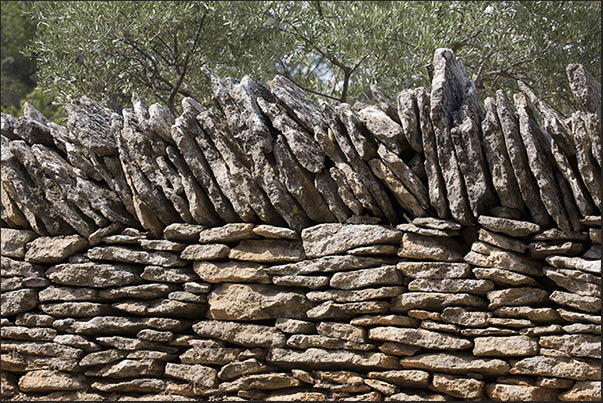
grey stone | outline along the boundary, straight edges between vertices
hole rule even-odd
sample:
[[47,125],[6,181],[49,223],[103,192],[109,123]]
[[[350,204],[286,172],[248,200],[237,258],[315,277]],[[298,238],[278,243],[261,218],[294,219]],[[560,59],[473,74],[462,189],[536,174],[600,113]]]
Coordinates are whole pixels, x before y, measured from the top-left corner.
[[300,242],[296,241],[266,239],[260,240],[243,240],[236,246],[231,248],[228,255],[229,259],[265,263],[272,263],[295,262],[305,259],[305,255]]
[[266,266],[257,263],[247,262],[237,262],[230,261],[226,262],[193,262],[193,268],[196,274],[204,281],[210,283],[235,282],[256,282],[266,284],[270,282],[270,277],[266,270]]
[[471,341],[460,337],[452,336],[428,330],[420,329],[412,329],[393,327],[377,327],[369,330],[369,338],[375,340],[390,341],[413,345],[429,349],[459,350],[471,348],[473,344]]
[[291,318],[304,319],[307,311],[314,306],[301,293],[282,291],[276,287],[257,284],[248,285],[242,284],[224,284],[213,290],[208,296],[209,310],[209,315],[212,319],[225,320],[253,320],[274,319],[287,316]]
[[405,291],[405,287],[389,287],[374,288],[369,288],[358,290],[336,290],[314,291],[308,292],[306,295],[309,300],[316,302],[332,301],[335,302],[354,302],[365,301],[383,298],[388,298],[397,296]]
[[525,287],[515,288],[502,290],[490,291],[487,296],[490,302],[489,309],[494,309],[503,306],[516,306],[542,304],[548,300],[548,292],[542,289]]
[[394,285],[401,285],[403,278],[400,272],[396,268],[395,266],[383,266],[383,267],[368,269],[335,273],[330,280],[330,287],[348,290],[368,287]]
[[273,327],[259,325],[245,324],[234,322],[201,321],[193,324],[193,330],[199,335],[203,337],[209,337],[248,347],[272,347],[283,346],[285,343],[285,335]]
[[494,283],[488,280],[462,279],[413,279],[408,285],[409,291],[437,292],[466,293],[481,295],[486,294],[494,288]]
[[87,250],[87,256],[88,258],[96,260],[105,260],[129,263],[151,265],[156,265],[169,267],[174,266],[181,266],[185,265],[185,262],[179,259],[178,255],[167,252],[157,251],[151,252],[131,249],[126,247],[108,246],[102,247],[95,247]]
[[395,369],[399,368],[398,360],[394,357],[380,353],[368,352],[354,352],[342,350],[328,350],[316,348],[310,348],[304,351],[300,351],[280,348],[272,348],[267,357],[267,362],[281,366],[294,367],[301,364],[308,368],[325,369],[333,368],[360,369]]
[[272,283],[276,285],[288,287],[301,287],[313,289],[318,289],[327,287],[329,284],[329,277],[323,276],[314,276],[292,275],[285,276],[272,276]]
[[327,224],[321,224],[313,227],[304,229],[301,234],[304,249],[307,256],[311,258],[344,252],[355,247],[377,244],[398,244],[401,238],[401,232],[380,226],[371,225]]
[[180,283],[196,280],[199,279],[191,268],[176,268],[172,267],[168,268],[160,266],[146,266],[141,276],[141,278],[148,281],[157,282]]
[[402,245],[398,252],[399,257],[424,260],[424,259],[448,262],[459,262],[463,260],[462,253],[465,247],[457,241],[451,239],[435,237],[426,237],[421,235],[410,233],[404,233],[402,240]]
[[38,294],[35,290],[26,288],[14,291],[4,292],[1,295],[1,307],[2,315],[6,317],[12,316],[24,312],[29,311],[36,307],[38,303]]
[[550,300],[560,305],[565,306],[583,311],[594,313],[601,311],[601,299],[597,297],[593,297],[585,296],[559,291],[555,291],[549,296]]
[[601,368],[598,361],[591,360],[591,361],[560,357],[534,356],[536,357],[529,357],[513,363],[509,373],[515,375],[530,375],[558,377],[580,380],[600,380]]
[[348,270],[360,269],[379,266],[390,263],[392,261],[381,258],[365,257],[345,255],[343,256],[326,256],[310,260],[306,260],[296,263],[266,267],[266,272],[273,274],[284,275],[304,274],[327,273]]
[[121,286],[135,283],[139,281],[138,271],[130,266],[109,264],[89,263],[82,263],[80,264],[62,264],[54,266],[46,271],[46,276],[52,281],[58,284],[64,285],[100,288],[115,286]]
[[575,334],[571,334],[567,335],[561,335],[541,336],[538,343],[544,348],[551,348],[560,350],[574,357],[585,357],[599,359],[601,358],[601,347],[600,338],[596,335],[589,335],[583,334],[579,335]]
[[286,318],[277,318],[275,323],[275,327],[285,333],[302,334],[310,334],[314,333],[316,329],[316,325],[313,323],[296,319]]
[[478,358],[469,354],[463,353],[429,353],[401,359],[400,363],[404,369],[419,369],[462,375],[468,372],[476,372],[485,375],[504,375],[509,372],[510,366],[508,363],[500,359],[492,359]]
[[471,247],[471,251],[463,257],[466,262],[476,266],[496,268],[502,268],[527,275],[538,276],[542,274],[538,263],[521,255],[481,242],[474,242]]
[[[363,123],[369,133],[395,153],[399,155],[408,148],[408,142],[402,127],[394,121],[384,112],[374,106],[367,106],[357,111],[356,115],[359,121]],[[421,143],[419,138],[419,144]]]
[[[502,89],[496,91],[496,97],[497,111],[508,154],[522,197],[533,220],[536,224],[546,226],[552,222],[539,195],[539,190],[538,185],[530,169],[530,165],[525,147],[520,134],[520,126],[519,121]],[[495,231],[492,227],[487,229]]]
[[1,247],[0,249],[3,256],[7,256],[12,258],[23,259],[25,255],[25,246],[28,242],[37,237],[36,233],[32,231],[7,228],[1,228]]
[[204,245],[189,245],[181,252],[180,257],[185,260],[213,260],[222,259],[228,256],[230,249],[228,246],[221,244],[206,244]]
[[526,336],[506,336],[504,337],[476,337],[474,340],[474,344],[473,355],[478,356],[530,356],[538,354],[539,348],[537,339]]
[[327,301],[307,311],[306,314],[309,319],[317,320],[328,319],[343,319],[350,318],[356,315],[374,313],[383,313],[388,311],[389,307],[389,303],[380,301],[359,302],[345,303],[335,303],[331,301]]
[[496,102],[493,98],[487,97],[484,102],[486,114],[481,126],[484,140],[483,144],[484,152],[490,171],[494,188],[498,195],[501,203],[504,207],[521,210],[525,209],[521,194],[506,147],[505,140],[499,119]]
[[472,270],[476,278],[479,279],[489,280],[502,286],[527,286],[534,287],[538,286],[538,282],[534,279],[528,276],[518,273],[512,271],[495,268],[486,268],[474,267]]
[[406,312],[412,309],[417,309],[442,310],[448,306],[464,306],[478,308],[482,308],[487,306],[486,300],[480,297],[464,293],[446,293],[424,292],[406,292],[392,299],[392,311],[397,312]]

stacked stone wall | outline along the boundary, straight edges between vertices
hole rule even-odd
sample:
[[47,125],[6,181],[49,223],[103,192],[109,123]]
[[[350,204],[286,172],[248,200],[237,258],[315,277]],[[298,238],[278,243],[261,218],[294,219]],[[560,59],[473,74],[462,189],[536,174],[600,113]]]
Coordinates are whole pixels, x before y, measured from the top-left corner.
[[463,66],[449,49],[435,51],[432,87],[403,90],[394,102],[377,93],[378,105],[315,104],[286,78],[278,76],[266,86],[252,79],[219,78],[206,69],[215,99],[207,106],[185,97],[182,116],[174,118],[159,103],[147,107],[137,95],[121,116],[84,97],[67,105],[68,125],[51,123],[29,104],[22,119],[2,114],[1,306],[0,363],[3,400],[396,400],[601,400],[601,315],[600,84],[580,65],[568,65],[568,77],[580,109],[570,117],[562,116],[521,84],[512,104],[502,90],[482,103]]

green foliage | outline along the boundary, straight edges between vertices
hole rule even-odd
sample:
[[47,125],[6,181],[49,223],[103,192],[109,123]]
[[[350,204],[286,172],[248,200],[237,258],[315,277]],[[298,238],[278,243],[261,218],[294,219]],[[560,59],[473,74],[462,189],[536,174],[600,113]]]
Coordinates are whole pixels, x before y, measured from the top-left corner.
[[1,108],[3,112],[16,109],[19,105],[22,98],[35,87],[35,82],[32,77],[35,71],[35,62],[21,53],[24,44],[33,38],[35,30],[35,25],[21,10],[22,4],[18,2],[1,1],[1,79],[2,84],[1,99]]
[[51,90],[61,103],[84,94],[101,99],[116,110],[128,104],[131,92],[136,91],[148,101],[160,101],[175,111],[180,97],[189,95],[204,101],[209,95],[207,83],[200,71],[201,65],[207,65],[220,75],[240,76],[247,74],[265,82],[280,72],[315,95],[349,102],[370,99],[370,84],[375,83],[392,98],[403,88],[429,84],[428,65],[436,47],[450,47],[461,57],[483,96],[491,95],[497,88],[514,85],[518,78],[560,110],[567,110],[573,103],[565,74],[567,63],[583,63],[595,76],[600,76],[600,2],[505,1],[469,2],[312,1],[198,2],[173,2],[35,2],[30,10],[38,21],[36,40],[29,50],[36,55],[40,67],[38,78],[42,86]]

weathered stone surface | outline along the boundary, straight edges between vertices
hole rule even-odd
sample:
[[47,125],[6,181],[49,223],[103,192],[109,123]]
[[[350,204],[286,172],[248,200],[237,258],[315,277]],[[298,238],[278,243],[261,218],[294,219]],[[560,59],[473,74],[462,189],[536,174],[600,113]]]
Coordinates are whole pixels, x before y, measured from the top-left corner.
[[185,260],[211,260],[222,259],[228,256],[230,249],[228,246],[221,244],[207,244],[205,245],[189,245],[181,252],[180,257]]
[[476,399],[480,397],[485,383],[476,379],[458,377],[450,375],[440,374],[434,374],[431,384],[435,390],[451,396],[466,399]]
[[417,319],[410,317],[406,316],[394,315],[367,315],[355,318],[350,321],[350,325],[361,326],[368,326],[370,327],[378,325],[384,325],[406,327],[417,327],[419,323]]
[[103,247],[96,247],[89,249],[86,254],[88,258],[95,260],[104,260],[128,263],[164,266],[168,267],[175,266],[182,266],[186,264],[177,255],[169,252],[155,251],[151,252],[132,249],[126,247],[108,246]]
[[[457,122],[453,121],[453,115],[459,112],[465,102],[470,100],[465,96],[476,94],[465,94],[465,88],[469,83],[464,67],[450,49],[436,49],[432,62],[434,71],[431,89],[431,105],[430,112],[435,136],[438,161],[445,183],[448,203],[452,216],[459,222],[466,225],[472,224],[473,219],[463,177],[466,172],[462,172],[459,159],[468,157],[464,155],[456,155],[460,151],[453,140],[451,131]],[[476,163],[481,163],[482,156],[480,151]],[[455,130],[454,136],[462,136]],[[475,177],[467,177],[467,180],[475,180]]]
[[285,335],[275,328],[261,325],[245,324],[233,322],[201,321],[193,324],[193,330],[199,335],[203,337],[210,337],[248,347],[260,347],[283,346],[285,343]]
[[205,228],[204,226],[198,225],[179,223],[174,223],[165,227],[163,234],[166,239],[174,241],[198,241],[199,235]]
[[526,336],[507,336],[505,337],[478,337],[474,339],[474,345],[473,354],[476,356],[529,356],[537,354],[539,349],[537,340]]
[[541,289],[525,287],[517,288],[493,291],[489,292],[487,296],[490,302],[489,309],[494,309],[503,306],[512,306],[531,305],[545,303],[548,299],[548,295],[547,291]]
[[97,381],[92,383],[91,387],[96,390],[103,392],[118,392],[122,393],[126,392],[135,393],[159,393],[166,390],[166,382],[160,379],[150,378],[144,378],[140,379],[135,379],[121,382],[109,381]]
[[224,284],[213,290],[208,296],[209,314],[212,319],[225,320],[252,320],[273,319],[286,316],[292,318],[304,319],[306,311],[312,308],[312,304],[300,293],[283,291],[276,287],[256,284],[249,285],[241,284]]
[[574,357],[601,358],[601,348],[600,337],[592,335],[554,335],[550,336],[541,336],[539,342],[540,346],[560,350]]
[[579,295],[560,291],[555,291],[548,297],[553,301],[560,305],[565,306],[583,311],[595,313],[601,311],[601,299],[596,297],[592,297]]
[[[182,329],[182,324],[180,320],[167,318],[128,318],[116,316],[103,316],[87,320],[73,321],[67,318],[66,321],[71,321],[68,328],[71,332],[89,335],[108,334],[113,334],[117,332],[134,334],[143,329],[147,328],[159,330],[163,330],[178,331]],[[59,328],[56,320],[52,326]]]
[[433,237],[428,237],[412,233],[404,233],[402,240],[402,245],[398,252],[399,257],[414,259],[424,259],[448,262],[459,262],[463,259],[462,255],[465,249],[462,244],[454,240],[445,238]]
[[312,258],[341,253],[356,247],[377,244],[399,244],[402,234],[402,232],[380,226],[357,224],[359,225],[341,224],[321,224],[316,226],[304,229],[301,234],[304,249],[307,256]]
[[32,289],[22,289],[8,292],[2,292],[0,299],[1,299],[1,308],[2,316],[10,316],[31,310],[37,306],[38,302],[38,293]]
[[299,351],[280,348],[272,348],[266,358],[269,363],[285,367],[294,367],[301,364],[308,368],[323,369],[339,368],[354,369],[395,369],[399,368],[398,360],[394,357],[380,353],[366,352],[355,352],[340,350],[328,350],[316,348],[310,348],[304,351]]
[[333,349],[358,350],[364,351],[373,350],[375,346],[372,344],[352,342],[337,338],[320,335],[293,335],[288,338],[286,345],[292,348],[304,349],[316,347],[317,348]]
[[255,282],[265,284],[270,283],[270,277],[266,272],[266,266],[257,263],[247,262],[235,262],[230,261],[226,262],[215,263],[209,262],[193,262],[193,268],[196,274],[204,281],[211,283],[234,282]]
[[112,313],[111,309],[108,305],[91,302],[61,302],[59,303],[54,303],[40,304],[38,307],[41,311],[55,317],[90,317],[102,315],[106,315]]
[[444,321],[468,327],[484,327],[488,325],[488,319],[493,315],[488,312],[479,312],[469,311],[464,308],[458,307],[448,307],[450,308],[445,308],[440,317]]
[[270,374],[261,374],[244,376],[232,382],[224,382],[219,385],[219,389],[224,392],[231,392],[243,390],[269,390],[284,389],[301,385],[300,381],[293,377],[284,373],[274,373]]
[[268,239],[266,240],[243,240],[236,246],[230,249],[228,256],[230,259],[255,262],[273,263],[296,262],[305,259],[305,255],[300,243],[296,241],[280,240],[274,240]]
[[494,312],[498,317],[520,318],[524,318],[536,322],[558,322],[560,317],[558,313],[553,308],[533,308],[526,306],[507,306],[498,308]]
[[64,287],[50,286],[40,291],[38,295],[40,302],[61,301],[93,301],[98,299],[98,290],[80,287]]
[[600,380],[601,372],[601,368],[598,361],[578,360],[579,359],[560,357],[537,356],[535,357],[528,357],[514,363],[509,371],[510,374],[519,375],[532,375],[558,377],[579,380]]
[[152,299],[166,296],[170,292],[176,289],[175,285],[168,284],[146,283],[144,284],[114,288],[103,289],[99,291],[99,297],[105,300],[113,300],[130,297],[128,298]]
[[289,276],[272,276],[272,283],[279,286],[300,287],[315,289],[323,288],[329,286],[329,277],[323,276],[312,276],[293,275]]
[[543,268],[543,274],[549,278],[558,285],[575,294],[586,296],[599,297],[601,294],[600,278],[590,274],[577,270],[573,270],[554,268]]
[[422,292],[408,292],[400,295],[392,300],[392,311],[399,312],[406,312],[412,309],[421,309],[436,310],[440,311],[449,306],[465,306],[469,307],[482,308],[487,306],[487,302],[485,299],[472,295],[464,293],[444,293]]
[[15,326],[3,325],[0,330],[1,337],[5,339],[22,340],[49,341],[53,341],[57,333],[55,329],[49,328],[33,328],[22,326]]
[[400,205],[413,216],[423,216],[427,214],[424,209],[416,198],[407,188],[401,180],[379,159],[370,159],[369,164],[370,168],[373,173],[391,192]]
[[350,318],[358,314],[381,313],[387,312],[389,308],[389,303],[380,301],[357,302],[345,303],[335,303],[330,300],[307,311],[306,314],[309,319],[319,320],[326,319],[341,319]]
[[[3,256],[6,256],[19,259],[23,259],[25,255],[25,246],[28,242],[37,237],[36,233],[32,231],[6,228],[1,228],[0,245],[0,249]],[[4,202],[3,207],[4,209]]]
[[492,232],[486,230],[482,228],[479,230],[478,239],[481,241],[485,242],[503,249],[505,249],[520,253],[524,253],[527,248],[526,244],[518,240]]
[[49,279],[57,284],[98,288],[122,285],[126,285],[136,283],[139,279],[137,270],[129,266],[108,264],[92,263],[82,263],[78,264],[62,264],[54,266],[47,270],[46,274]]
[[414,345],[430,349],[459,350],[470,348],[472,347],[472,342],[466,339],[458,337],[421,329],[412,329],[393,327],[377,327],[369,330],[369,339],[398,342],[406,344]]
[[476,266],[500,268],[517,272],[528,275],[532,275],[537,276],[541,274],[539,264],[521,255],[481,242],[474,242],[471,247],[471,251],[464,256],[465,261]]
[[515,220],[504,218],[481,215],[478,219],[479,224],[491,231],[503,233],[512,237],[523,237],[540,231],[540,226],[530,222]]
[[164,251],[171,252],[179,252],[183,250],[186,246],[186,245],[182,243],[165,240],[153,240],[141,239],[137,241],[143,249],[152,250]]
[[538,185],[530,169],[527,153],[520,134],[520,126],[519,121],[502,89],[499,89],[496,94],[497,111],[507,150],[513,171],[523,199],[527,207],[534,222],[539,225],[547,225],[551,223],[551,220],[539,195],[539,190]]
[[361,269],[371,267],[375,267],[390,263],[392,261],[381,258],[365,257],[344,255],[342,256],[326,256],[310,260],[306,260],[296,263],[267,267],[265,271],[272,274],[285,275],[304,274],[321,273],[325,273],[348,270]]
[[396,270],[396,266],[384,266],[377,268],[335,273],[330,280],[330,286],[334,288],[349,290],[367,287],[394,285],[401,285],[403,278],[400,272]]
[[232,242],[256,237],[252,231],[255,225],[251,224],[227,224],[221,227],[211,228],[200,231],[198,240],[202,243],[213,243]]
[[182,283],[197,280],[198,278],[193,270],[186,268],[174,268],[172,267],[168,268],[160,266],[146,266],[140,277],[145,280],[150,281],[173,283]]
[[285,318],[277,318],[275,323],[275,327],[285,333],[302,334],[309,334],[314,333],[316,329],[316,325],[313,323],[295,319]]
[[85,376],[91,376],[115,378],[128,378],[146,376],[159,376],[163,374],[163,369],[164,365],[159,361],[150,359],[135,360],[125,359],[113,364],[108,364],[95,370],[91,369],[85,372]]
[[571,389],[563,393],[558,396],[559,400],[566,401],[589,401],[587,400],[597,401],[601,400],[601,381],[577,381]]
[[190,365],[194,364],[213,365],[224,365],[233,362],[241,352],[241,350],[237,348],[227,348],[218,346],[206,345],[195,345],[180,355],[180,361],[184,364]]
[[197,388],[207,389],[215,387],[217,383],[217,371],[212,368],[200,365],[192,365],[167,363],[165,367],[165,375],[173,378],[180,379],[193,383],[194,383]]
[[468,354],[456,353],[438,353],[436,354],[425,354],[401,359],[400,363],[404,369],[421,369],[446,373],[463,375],[469,372],[477,372],[484,375],[504,375],[508,373],[510,368],[509,364],[502,360],[498,359],[493,359],[477,358]]
[[553,389],[532,386],[516,385],[494,383],[496,384],[486,384],[486,393],[492,400],[503,401],[552,401],[556,400],[558,393]]
[[364,343],[367,341],[366,336],[366,329],[361,328],[348,324],[333,322],[322,322],[317,327],[318,334],[323,336],[336,338],[356,343]]
[[271,369],[261,362],[253,358],[251,358],[246,360],[233,362],[226,365],[220,370],[218,374],[218,378],[223,381],[229,381],[242,376],[267,372]]
[[425,388],[428,385],[430,374],[424,371],[416,370],[388,370],[390,371],[370,372],[367,375],[369,379],[379,379],[401,387]]
[[443,292],[456,293],[460,292],[481,295],[486,294],[494,288],[494,283],[488,280],[460,279],[413,279],[408,285],[409,291],[438,292]]
[[252,230],[255,235],[261,236],[265,238],[276,239],[285,239],[294,240],[299,239],[299,235],[294,231],[288,228],[268,225],[256,225]]
[[476,278],[479,279],[489,280],[502,286],[528,286],[533,287],[538,286],[537,281],[530,277],[516,272],[494,268],[486,268],[474,267],[472,270]]
[[18,391],[17,384],[17,380],[14,376],[10,374],[5,371],[0,373],[0,397],[4,399],[9,398],[20,392]]
[[555,267],[573,269],[575,269],[600,275],[601,271],[601,261],[591,261],[576,257],[556,256],[550,256],[545,259],[549,264]]
[[409,232],[414,233],[420,235],[436,237],[451,237],[456,236],[461,234],[457,231],[436,229],[417,226],[411,223],[404,224],[400,224],[395,227],[404,232]]
[[308,292],[306,295],[309,300],[316,302],[332,301],[335,302],[353,302],[366,301],[375,299],[395,297],[406,291],[404,287],[397,287],[392,287],[369,288],[358,290],[336,290],[316,291]]
[[470,269],[469,265],[462,263],[425,262],[398,262],[397,267],[405,276],[413,278],[433,279],[456,278],[464,278],[468,277],[470,273]]
[[19,388],[24,392],[45,392],[69,390],[80,390],[86,387],[83,377],[58,371],[42,370],[37,371],[31,371],[27,373],[19,379]]
[[199,304],[179,301],[171,299],[160,299],[156,300],[145,301],[131,300],[126,300],[112,304],[112,307],[126,313],[138,315],[172,317],[193,319],[199,317],[202,313],[205,307]]
[[525,147],[530,167],[538,185],[540,193],[540,197],[547,211],[559,228],[565,231],[570,231],[571,229],[567,213],[562,202],[562,196],[554,175],[553,167],[550,163],[552,159],[549,151],[548,153],[543,143],[550,140],[550,135],[542,130],[535,121],[531,119],[526,97],[522,94],[514,94],[514,101],[519,120],[520,133]]
[[25,255],[25,260],[34,263],[55,263],[63,261],[68,257],[84,249],[89,244],[86,240],[80,236],[76,235],[70,236],[40,237],[27,244],[27,251]]
[[386,342],[379,346],[379,350],[384,353],[388,355],[401,356],[412,356],[418,352],[422,348],[418,346],[414,346],[406,344],[394,342]]

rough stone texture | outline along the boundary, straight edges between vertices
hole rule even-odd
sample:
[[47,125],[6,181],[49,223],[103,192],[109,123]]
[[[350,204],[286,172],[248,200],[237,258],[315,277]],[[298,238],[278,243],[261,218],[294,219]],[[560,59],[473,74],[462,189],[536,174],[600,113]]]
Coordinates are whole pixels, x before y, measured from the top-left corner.
[[506,337],[478,337],[474,339],[474,345],[473,354],[476,356],[527,356],[536,355],[538,352],[538,343],[535,339],[525,336],[510,336]]
[[292,318],[302,319],[306,317],[305,312],[314,306],[302,294],[283,291],[276,287],[264,285],[224,284],[212,291],[208,297],[210,318],[218,320],[251,320],[274,319],[286,316]]
[[301,235],[305,252],[309,258],[314,258],[343,252],[356,247],[377,244],[395,244],[399,243],[402,236],[401,232],[384,228],[380,226],[365,225],[327,224],[323,224],[309,228],[303,230]]
[[456,350],[471,348],[472,344],[469,340],[462,338],[421,329],[409,329],[393,327],[376,327],[369,330],[369,338],[377,340],[399,342],[431,349]]
[[25,255],[25,260],[34,263],[54,263],[61,262],[70,256],[75,254],[85,248],[89,244],[85,239],[77,235],[72,236],[54,237],[41,237],[36,239],[27,245],[27,251]]
[[3,256],[6,256],[19,259],[23,259],[25,255],[25,246],[28,242],[37,237],[36,233],[32,231],[7,228],[1,228],[0,239],[0,249]]
[[402,246],[398,251],[398,256],[406,258],[421,260],[425,259],[448,262],[457,262],[462,261],[462,254],[464,249],[463,245],[457,241],[450,239],[435,237],[428,237],[412,233],[404,233],[402,240]]
[[132,107],[117,114],[86,98],[70,103],[66,127],[50,122],[28,102],[20,119],[1,114],[1,248],[0,375],[2,399],[79,401],[300,400],[390,401],[497,400],[600,400],[600,291],[600,84],[580,65],[569,65],[567,73],[579,109],[564,118],[520,82],[514,109],[501,91],[482,103],[460,60],[448,49],[438,49],[433,57],[433,81],[428,88],[404,89],[393,102],[373,87],[377,105],[314,102],[290,80],[278,76],[266,86],[250,78],[220,78],[204,67],[213,98],[203,105],[189,97],[183,98],[180,117],[157,103],[148,107],[137,94],[132,94]]

